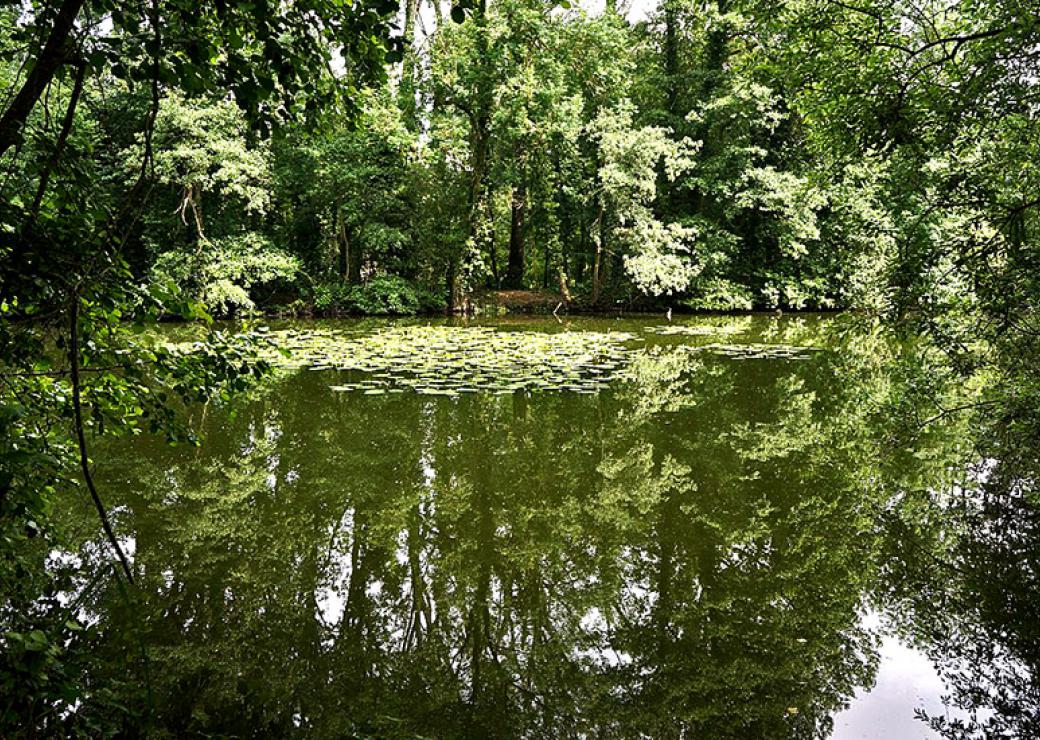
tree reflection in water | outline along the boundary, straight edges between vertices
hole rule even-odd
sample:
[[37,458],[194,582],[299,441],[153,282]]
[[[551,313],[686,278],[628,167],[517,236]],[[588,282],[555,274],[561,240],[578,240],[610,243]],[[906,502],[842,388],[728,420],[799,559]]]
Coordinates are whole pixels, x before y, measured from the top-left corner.
[[941,493],[916,490],[892,511],[889,548],[915,553],[917,557],[892,557],[886,595],[902,631],[924,647],[949,689],[949,702],[965,714],[955,718],[919,713],[939,733],[949,738],[1040,737],[1040,541],[1040,501],[1038,495],[1040,437],[1034,413],[1011,413],[992,421],[977,440],[980,462],[966,471],[963,480]]
[[[187,451],[140,438],[111,451],[118,461],[102,471],[124,531],[134,531],[140,592],[131,603],[114,589],[90,593],[89,609],[98,620],[94,682],[99,688],[127,678],[151,689],[150,722],[168,734],[387,736],[819,737],[830,733],[832,716],[875,677],[877,634],[860,623],[870,605],[886,613],[937,660],[961,704],[994,707],[1010,728],[1029,729],[1036,710],[1036,514],[1022,472],[995,458],[979,496],[943,497],[959,478],[967,429],[951,415],[915,431],[893,409],[913,401],[923,381],[942,382],[920,356],[863,333],[848,333],[808,361],[721,357],[694,349],[686,338],[665,337],[633,352],[627,381],[595,396],[557,393],[443,396],[334,394],[335,373],[301,372],[276,380],[230,416],[210,409],[204,421],[206,446]],[[818,327],[791,321],[772,325],[776,341],[793,341]]]

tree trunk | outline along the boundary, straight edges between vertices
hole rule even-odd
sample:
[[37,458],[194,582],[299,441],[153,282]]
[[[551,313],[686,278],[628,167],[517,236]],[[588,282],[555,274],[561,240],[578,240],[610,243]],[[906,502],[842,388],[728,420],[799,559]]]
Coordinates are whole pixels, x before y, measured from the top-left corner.
[[601,272],[603,245],[605,235],[604,220],[605,216],[604,209],[601,205],[598,220],[598,233],[596,241],[592,273],[592,291],[591,300],[593,304],[597,304],[600,298],[601,284]]
[[543,288],[547,290],[550,286],[550,260],[551,262],[550,240],[546,238],[544,241],[543,276]]
[[568,279],[571,260],[571,239],[574,228],[573,219],[574,215],[572,205],[560,186],[563,178],[559,162],[557,158],[554,169],[557,185],[555,199],[558,206],[558,212],[559,216],[558,227],[560,250],[560,262],[558,271],[562,279]]
[[489,240],[489,257],[491,272],[489,288],[497,290],[502,286],[502,283],[498,265],[497,252],[494,234],[493,229]]
[[569,278],[564,267],[561,266],[558,271],[559,288],[564,304],[570,304],[572,300],[572,296],[570,291]]
[[578,247],[573,256],[572,274],[576,283],[582,283],[585,279],[589,241],[587,214],[583,208],[579,213],[579,230]]
[[79,321],[79,310],[80,298],[78,294],[73,294],[70,312],[70,324],[69,355],[74,427],[83,477],[102,524],[105,533],[109,543],[119,560],[125,576],[131,585],[135,582],[129,562],[114,532],[106,509],[95,485],[91,469],[84,427],[82,408],[80,374]]
[[[487,241],[488,232],[487,213],[489,209],[487,186],[491,114],[493,103],[493,92],[490,81],[492,77],[490,47],[486,13],[486,0],[479,0],[474,10],[473,20],[476,27],[478,58],[482,67],[477,77],[476,99],[470,114],[471,170],[471,183],[469,201],[469,236],[473,251],[479,255]],[[454,271],[454,284],[451,288],[453,294],[465,303],[464,293],[468,293],[470,286],[460,284],[458,265]],[[472,254],[463,254],[464,264],[469,262]]]
[[449,263],[446,269],[446,274],[445,278],[447,289],[446,311],[450,314],[459,313],[465,311],[465,302],[459,280],[458,275],[459,270],[457,261],[453,259]]
[[339,225],[337,237],[338,247],[338,273],[342,278],[347,279],[349,274],[350,252],[349,236],[345,220],[341,214],[339,217]]
[[415,34],[415,24],[419,9],[419,0],[405,0],[405,19],[403,33],[405,51],[407,52],[412,50],[414,46]]
[[522,289],[525,269],[526,191],[526,184],[521,184],[512,190],[511,223],[507,272],[504,287],[511,289]]
[[[434,31],[428,35],[427,44],[432,44],[435,36],[439,36],[442,31],[444,22],[441,4],[441,0],[432,0],[432,4],[434,12],[435,22]],[[434,87],[431,104],[434,111],[441,109],[444,103],[442,86],[438,85]]]
[[404,51],[402,58],[401,80],[398,92],[399,104],[405,123],[412,132],[419,130],[421,122],[419,109],[416,100],[416,69],[417,61],[415,49],[415,29],[416,21],[419,11],[419,0],[405,0],[405,16],[403,33]]
[[678,89],[678,66],[677,33],[678,15],[676,5],[676,0],[664,0],[665,36],[665,67],[668,108],[672,113],[676,112]]
[[31,70],[6,111],[0,119],[0,157],[4,154],[19,138],[27,118],[60,67],[71,59],[69,43],[75,20],[84,4],[84,0],[66,0],[59,8],[52,28]]

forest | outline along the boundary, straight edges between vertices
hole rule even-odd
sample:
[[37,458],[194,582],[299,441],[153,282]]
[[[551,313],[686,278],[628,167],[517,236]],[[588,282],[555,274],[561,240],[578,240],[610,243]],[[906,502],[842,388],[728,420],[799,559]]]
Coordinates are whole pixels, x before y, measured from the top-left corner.
[[[823,737],[835,730],[833,716],[877,676],[857,618],[891,608],[896,632],[928,652],[965,716],[920,713],[930,730],[951,737],[1027,737],[1040,730],[1040,531],[1040,8],[1034,0],[556,0],[214,0],[0,0],[0,735],[12,737],[486,736]],[[711,614],[766,654],[790,656],[784,677],[756,663],[739,710],[723,709],[743,670],[718,652],[741,651]],[[790,601],[825,612],[815,624],[758,619],[790,584],[803,577],[821,590],[791,585]],[[348,571],[340,628],[296,618],[324,614],[319,592]],[[262,687],[257,677],[291,651],[309,680]],[[352,457],[303,473],[287,461],[330,455],[317,439]],[[293,577],[264,559],[263,530]],[[411,607],[378,600],[394,588],[408,591]],[[608,644],[633,664],[587,656]],[[808,572],[776,553],[785,541]],[[295,510],[271,491],[285,489],[301,500]],[[657,595],[638,608],[637,581]],[[740,583],[724,563],[744,562]],[[710,505],[695,493],[725,491]]]

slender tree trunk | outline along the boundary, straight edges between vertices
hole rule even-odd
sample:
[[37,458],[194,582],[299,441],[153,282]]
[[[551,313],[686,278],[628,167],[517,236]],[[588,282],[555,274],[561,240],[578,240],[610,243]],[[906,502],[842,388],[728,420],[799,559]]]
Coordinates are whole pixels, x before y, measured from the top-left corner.
[[496,246],[495,241],[493,231],[489,242],[489,259],[491,271],[491,288],[496,290],[500,288],[502,283],[499,271]]
[[676,112],[678,89],[678,32],[677,28],[678,20],[678,14],[676,6],[676,0],[664,0],[665,36],[665,67],[668,108],[672,113]]
[[507,273],[504,286],[510,289],[522,289],[525,269],[526,193],[526,185],[522,184],[512,189],[511,222]]
[[[432,0],[432,4],[435,18],[435,27],[433,32],[430,36],[430,40],[433,40],[434,35],[439,35],[443,28],[444,23],[443,12],[441,6],[441,0]],[[434,87],[431,105],[434,111],[441,109],[444,103],[443,98],[443,92],[440,85]]]
[[555,176],[557,185],[555,198],[558,205],[559,221],[560,262],[558,271],[561,279],[564,283],[569,282],[569,275],[572,249],[571,248],[571,240],[573,232],[573,210],[572,205],[560,186],[563,178],[558,158],[555,163]]
[[490,116],[480,115],[477,120],[472,136],[470,208],[470,234],[474,241],[480,241],[485,228],[485,217],[487,210],[487,166],[489,151],[489,131]]
[[543,288],[548,289],[550,285],[550,267],[551,255],[550,246],[551,240],[546,238],[544,242],[543,273]]
[[570,289],[570,280],[564,267],[561,266],[558,271],[559,290],[565,304],[570,304],[572,300],[572,295]]
[[[477,76],[476,98],[470,115],[471,169],[471,185],[469,201],[469,234],[473,252],[481,254],[489,233],[487,216],[489,209],[487,181],[490,140],[490,126],[493,97],[491,82],[492,69],[487,24],[487,0],[479,0],[474,12],[473,20],[476,28],[478,57],[482,68]],[[459,284],[459,270],[455,269],[455,284],[452,290],[465,303],[463,292],[468,292],[470,286]],[[467,253],[462,258],[467,264],[472,256]]]
[[604,221],[605,215],[603,206],[601,204],[597,221],[598,231],[595,247],[595,252],[592,270],[592,303],[595,304],[599,303],[601,288],[601,272],[603,245],[605,234],[605,230]]
[[407,51],[413,50],[415,38],[415,27],[416,21],[419,11],[419,0],[405,0],[405,17],[403,33],[405,49]]
[[560,245],[561,249],[559,273],[563,276],[569,278],[571,255],[571,250],[568,244],[568,234],[564,233],[561,237]]
[[204,232],[204,227],[200,209],[199,196],[195,183],[191,182],[184,186],[182,201],[179,207],[175,213],[179,214],[184,225],[188,227],[188,211],[191,210],[196,232],[195,255],[200,255],[207,241]]
[[347,279],[349,274],[350,252],[349,236],[345,219],[341,213],[338,215],[339,227],[337,231],[338,253],[338,273],[342,278]]
[[86,0],[65,0],[59,8],[50,32],[38,56],[22,86],[0,119],[0,157],[20,138],[22,129],[32,110],[60,67],[72,59],[71,49],[69,44],[75,20]]
[[463,284],[460,273],[465,265],[471,261],[473,254],[482,254],[485,248],[489,251],[494,249],[493,241],[490,237],[490,203],[488,197],[488,171],[490,114],[479,113],[473,120],[471,134],[471,177],[469,197],[469,241],[472,252],[464,252],[461,257],[461,265],[457,264],[453,266],[453,283],[450,287],[455,312],[466,303],[466,297],[472,286]]
[[406,125],[413,131],[418,131],[421,124],[419,111],[416,100],[416,67],[417,61],[415,49],[415,33],[416,21],[419,11],[419,0],[405,0],[405,14],[403,34],[404,44],[404,53],[402,58],[401,79],[398,93],[399,103]]
[[624,274],[624,256],[621,249],[615,249],[610,258],[606,276],[616,279]]
[[589,244],[589,239],[587,214],[583,208],[579,213],[579,227],[578,246],[577,250],[573,255],[572,273],[576,283],[584,282],[587,264],[587,256]]
[[446,312],[452,314],[459,312],[462,308],[464,303],[462,299],[458,276],[458,262],[454,259],[450,260],[446,269],[445,281],[447,289]]

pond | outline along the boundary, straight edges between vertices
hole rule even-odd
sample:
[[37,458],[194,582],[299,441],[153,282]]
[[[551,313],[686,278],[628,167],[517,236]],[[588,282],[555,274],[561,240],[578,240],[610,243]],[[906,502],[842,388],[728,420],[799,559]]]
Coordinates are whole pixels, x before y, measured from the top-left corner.
[[[272,355],[280,370],[232,408],[194,409],[202,447],[171,447],[151,437],[124,440],[96,452],[99,483],[140,576],[133,596],[113,586],[84,583],[83,614],[105,628],[96,649],[99,685],[114,679],[139,684],[153,724],[171,736],[688,737],[929,737],[933,731],[923,717],[968,717],[941,697],[956,691],[959,666],[930,606],[952,589],[937,552],[957,533],[938,516],[975,475],[967,427],[952,413],[910,429],[893,411],[937,378],[913,347],[889,342],[844,318],[746,316],[699,318],[522,319],[475,322],[365,320],[273,325],[269,333],[290,355]],[[92,512],[80,495],[70,508],[84,540],[63,556],[88,563],[104,557]]]

